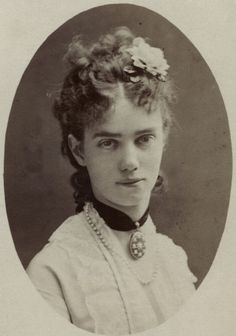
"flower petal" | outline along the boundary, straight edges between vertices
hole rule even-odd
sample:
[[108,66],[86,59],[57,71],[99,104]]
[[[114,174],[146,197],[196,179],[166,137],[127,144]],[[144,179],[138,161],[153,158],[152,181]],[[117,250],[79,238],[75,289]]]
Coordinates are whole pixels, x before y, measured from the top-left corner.
[[140,80],[140,76],[130,76],[130,80],[135,83],[139,82]]
[[[127,49],[126,51],[130,53],[133,61],[133,66],[140,68],[146,71],[154,76],[161,75],[158,77],[162,80],[167,74],[167,70],[169,69],[169,65],[164,57],[164,53],[162,49],[152,47],[146,43],[144,39],[140,37],[138,37],[133,40],[133,47]],[[132,73],[131,70],[123,69],[127,72]]]

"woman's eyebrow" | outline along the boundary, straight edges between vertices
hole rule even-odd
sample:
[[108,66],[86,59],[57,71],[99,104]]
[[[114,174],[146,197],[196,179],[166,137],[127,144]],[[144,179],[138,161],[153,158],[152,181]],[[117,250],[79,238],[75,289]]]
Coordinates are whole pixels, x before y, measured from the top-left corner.
[[[102,132],[98,132],[93,135],[93,139],[97,138],[98,137],[114,137],[118,138],[122,137],[122,134],[120,133],[115,133],[107,131],[100,131]],[[156,128],[146,128],[148,129],[144,129],[136,131],[134,133],[135,136],[138,135],[146,133],[154,133],[156,132]]]
[[120,133],[114,133],[106,131],[100,131],[102,132],[98,132],[93,135],[93,139],[99,137],[120,137],[123,135]]
[[156,133],[156,128],[146,128],[148,129],[139,130],[135,132],[135,135],[139,135],[145,133]]

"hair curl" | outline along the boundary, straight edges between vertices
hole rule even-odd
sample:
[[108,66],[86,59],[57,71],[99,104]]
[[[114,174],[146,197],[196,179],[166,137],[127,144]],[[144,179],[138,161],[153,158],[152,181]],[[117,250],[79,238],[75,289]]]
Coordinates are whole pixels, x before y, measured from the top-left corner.
[[92,191],[89,176],[86,168],[79,165],[75,159],[70,149],[68,142],[68,135],[71,134],[79,140],[83,140],[84,130],[95,123],[103,121],[107,111],[111,108],[114,103],[120,85],[122,85],[125,96],[133,103],[137,106],[141,106],[145,107],[148,113],[152,108],[153,104],[161,104],[161,109],[163,124],[164,134],[167,135],[172,121],[169,106],[174,97],[171,80],[169,79],[165,82],[160,81],[152,75],[146,72],[140,73],[140,80],[135,83],[130,80],[130,76],[124,71],[124,67],[128,65],[132,65],[132,60],[127,50],[132,44],[135,37],[127,27],[119,27],[109,34],[102,36],[97,42],[90,45],[84,44],[80,36],[75,36],[72,41],[65,56],[70,68],[66,77],[59,96],[55,101],[53,110],[55,117],[59,120],[62,133],[62,153],[68,157],[71,163],[76,169],[76,173],[72,175],[71,182],[75,189],[74,197],[77,204],[77,211],[81,210],[85,201],[89,199]]

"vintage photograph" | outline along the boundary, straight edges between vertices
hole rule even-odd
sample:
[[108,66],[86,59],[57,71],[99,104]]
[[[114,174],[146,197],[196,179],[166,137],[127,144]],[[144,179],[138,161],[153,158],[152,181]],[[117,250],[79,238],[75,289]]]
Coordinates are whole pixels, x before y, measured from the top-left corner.
[[94,333],[106,335],[122,335],[142,332],[161,325],[176,313],[196,291],[208,272],[216,254],[224,229],[229,201],[232,170],[231,146],[228,121],[223,100],[214,77],[200,53],[180,30],[159,14],[144,7],[128,4],[112,4],[93,8],[76,15],[53,32],[39,48],[26,69],[19,84],[12,106],[6,134],[4,173],[6,206],[11,232],[19,258],[35,288],[53,309],[76,327]]

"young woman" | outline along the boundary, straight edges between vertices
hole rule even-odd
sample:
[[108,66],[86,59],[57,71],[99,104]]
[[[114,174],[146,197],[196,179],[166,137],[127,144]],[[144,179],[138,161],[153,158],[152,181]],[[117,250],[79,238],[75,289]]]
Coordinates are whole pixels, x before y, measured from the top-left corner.
[[79,38],[75,38],[69,47],[66,57],[70,65],[70,70],[66,77],[59,97],[55,104],[55,114],[61,125],[63,139],[62,144],[63,153],[67,155],[76,170],[73,181],[76,190],[77,214],[66,220],[51,236],[48,243],[32,260],[27,271],[35,286],[46,300],[62,315],[78,327],[100,334],[119,335],[140,332],[159,325],[172,315],[195,290],[194,283],[196,279],[189,269],[185,252],[170,239],[157,232],[149,214],[149,204],[152,191],[160,181],[158,177],[163,150],[166,144],[171,121],[169,106],[173,96],[171,81],[168,75],[169,66],[161,50],[150,46],[143,38],[134,36],[128,29],[123,27],[103,37],[90,46],[84,46]]

